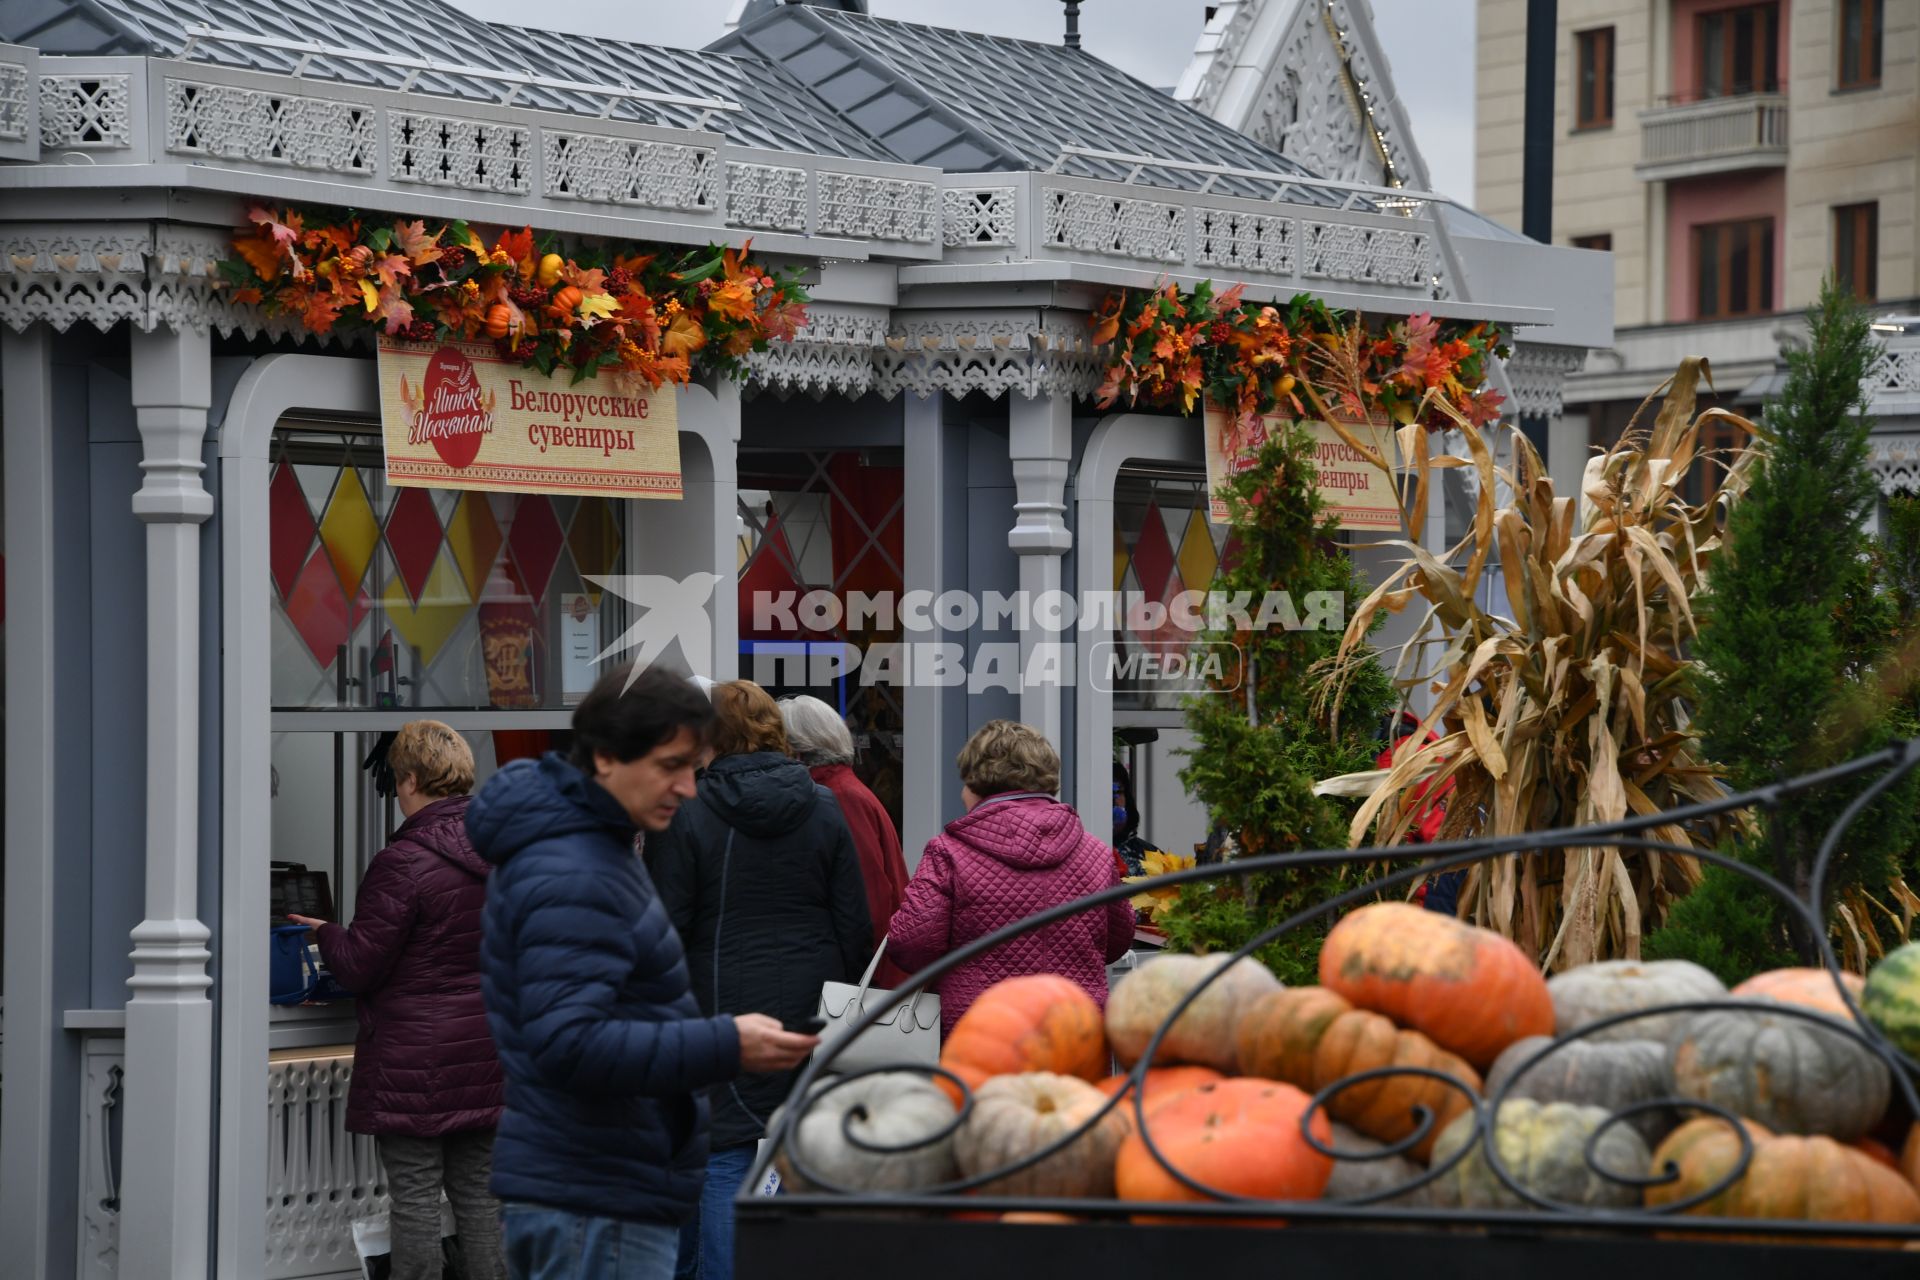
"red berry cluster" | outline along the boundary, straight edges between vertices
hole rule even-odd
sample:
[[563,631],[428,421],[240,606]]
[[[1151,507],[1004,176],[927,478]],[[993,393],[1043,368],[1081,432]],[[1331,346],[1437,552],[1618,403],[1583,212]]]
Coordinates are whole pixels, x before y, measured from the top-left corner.
[[616,296],[627,291],[632,286],[632,275],[625,268],[615,267],[606,272],[605,281],[608,291]]
[[471,260],[471,254],[466,250],[457,246],[442,247],[439,263],[444,274],[451,275],[465,268]]
[[431,340],[436,336],[437,326],[433,321],[425,319],[414,320],[400,330],[400,336],[409,341],[426,341]]
[[511,286],[508,290],[508,296],[517,305],[524,309],[542,308],[550,301],[550,295],[548,291],[531,284],[522,283]]

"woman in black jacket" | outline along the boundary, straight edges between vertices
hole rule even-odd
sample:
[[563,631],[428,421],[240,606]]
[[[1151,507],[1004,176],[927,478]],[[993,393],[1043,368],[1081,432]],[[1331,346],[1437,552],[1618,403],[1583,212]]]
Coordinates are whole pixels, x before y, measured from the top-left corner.
[[[869,958],[871,934],[864,884],[850,830],[834,799],[789,752],[782,716],[771,697],[751,681],[734,681],[712,687],[716,719],[711,741],[716,756],[666,832],[646,838],[646,856],[662,903],[685,946],[696,997],[708,1017],[738,1011],[763,1011],[790,1024],[815,1016],[823,983],[857,981]],[[689,1274],[697,1238],[700,1280],[732,1280],[733,1202],[771,1115],[789,1092],[798,1073],[747,1075],[711,1090],[712,1150],[696,1228],[682,1235],[681,1274]]]

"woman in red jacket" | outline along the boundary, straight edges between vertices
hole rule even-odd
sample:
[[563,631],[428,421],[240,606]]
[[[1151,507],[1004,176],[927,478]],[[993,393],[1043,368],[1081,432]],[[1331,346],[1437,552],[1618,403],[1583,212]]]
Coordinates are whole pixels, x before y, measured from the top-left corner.
[[[1062,769],[1058,754],[1042,734],[1023,724],[997,719],[977,730],[956,759],[967,812],[930,841],[891,925],[889,952],[901,966],[915,972],[965,944],[1040,912],[1120,883],[1120,865],[1112,848],[1086,832],[1073,808],[1055,799]],[[938,983],[944,1036],[977,997],[1001,979],[1035,973],[1059,974],[1077,983],[1104,1007],[1107,994],[1106,966],[1132,949],[1136,913],[1124,896],[1102,908],[1080,912],[1019,937],[950,971]]]
[[430,1280],[441,1275],[440,1197],[443,1186],[454,1210],[466,1277],[476,1280],[504,1277],[498,1204],[488,1190],[492,1142],[504,1103],[504,1079],[490,1034],[481,992],[479,951],[489,866],[472,847],[464,822],[474,778],[474,757],[461,735],[443,723],[422,720],[403,725],[387,752],[403,822],[389,846],[373,858],[361,882],[350,928],[296,915],[288,919],[317,929],[320,952],[336,981],[357,996],[358,1036],[344,1127],[375,1137],[391,1195],[391,1280]]
[[[850,829],[863,878],[875,950],[886,937],[890,922],[905,893],[908,877],[899,835],[886,808],[851,767],[855,752],[852,738],[841,716],[823,700],[801,694],[779,702],[792,755],[807,767],[813,780],[831,791]],[[891,989],[907,977],[885,958],[874,980],[880,989]]]

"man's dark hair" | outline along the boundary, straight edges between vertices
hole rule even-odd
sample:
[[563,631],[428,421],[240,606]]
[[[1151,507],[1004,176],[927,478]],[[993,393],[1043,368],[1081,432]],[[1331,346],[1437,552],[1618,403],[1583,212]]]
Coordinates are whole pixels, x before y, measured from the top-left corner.
[[572,718],[573,740],[569,760],[577,767],[592,774],[596,753],[603,753],[625,763],[640,758],[676,736],[681,729],[691,729],[698,740],[706,741],[714,720],[714,710],[706,694],[684,677],[659,669],[650,669],[639,675],[628,689],[629,668],[621,668],[604,674],[576,708]]

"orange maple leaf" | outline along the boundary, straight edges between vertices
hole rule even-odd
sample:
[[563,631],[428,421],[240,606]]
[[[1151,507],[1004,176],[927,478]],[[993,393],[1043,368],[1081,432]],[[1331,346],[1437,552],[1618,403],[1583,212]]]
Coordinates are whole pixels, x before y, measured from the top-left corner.
[[443,255],[438,243],[439,233],[430,234],[426,232],[423,219],[410,222],[397,221],[394,226],[395,239],[401,250],[414,265],[421,265],[436,261]]
[[666,357],[686,359],[703,348],[707,342],[707,334],[698,319],[684,311],[675,316],[661,340],[661,350]]
[[534,239],[530,227],[525,227],[518,232],[504,232],[497,242],[496,247],[505,252],[517,263],[532,260],[534,249]]
[[738,321],[750,318],[754,311],[754,302],[751,285],[746,281],[734,279],[723,285],[712,293],[707,300],[708,308],[713,315],[725,320]]
[[270,234],[236,236],[233,242],[234,251],[245,261],[263,281],[271,282],[279,278],[286,261],[286,255]]

